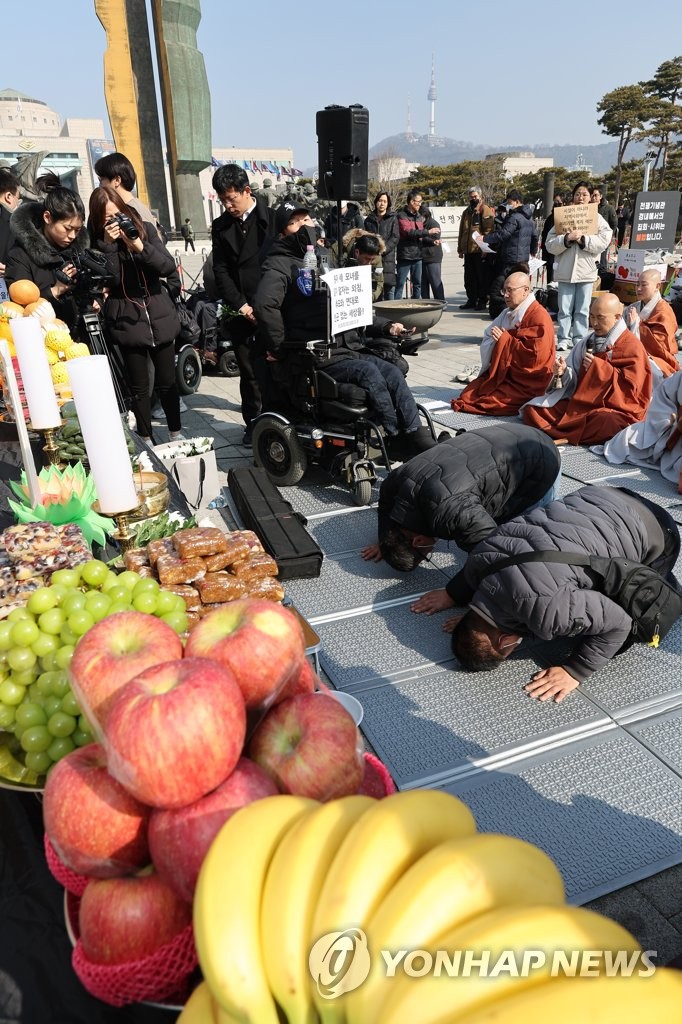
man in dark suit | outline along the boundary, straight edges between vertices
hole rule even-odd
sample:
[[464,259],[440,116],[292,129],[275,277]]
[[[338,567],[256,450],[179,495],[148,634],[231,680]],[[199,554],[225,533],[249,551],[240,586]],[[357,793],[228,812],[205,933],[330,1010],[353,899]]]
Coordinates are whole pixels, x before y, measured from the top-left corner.
[[6,259],[10,246],[11,233],[10,224],[11,213],[20,204],[20,182],[8,168],[0,167],[0,277],[4,276]]
[[236,359],[240,369],[240,391],[243,417],[246,427],[243,444],[251,445],[251,422],[261,411],[261,383],[265,369],[264,348],[260,338],[252,303],[261,276],[259,253],[266,239],[274,235],[274,213],[263,199],[253,197],[246,172],[235,164],[227,164],[217,169],[212,180],[212,186],[226,211],[212,223],[213,267],[218,294],[227,306],[242,315],[230,322],[231,334]]

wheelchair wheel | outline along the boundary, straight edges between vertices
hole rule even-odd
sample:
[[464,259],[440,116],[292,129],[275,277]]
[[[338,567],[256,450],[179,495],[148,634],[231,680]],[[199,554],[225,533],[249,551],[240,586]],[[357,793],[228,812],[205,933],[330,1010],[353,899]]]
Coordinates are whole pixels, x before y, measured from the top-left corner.
[[187,346],[178,353],[176,364],[176,377],[178,388],[181,394],[186,395],[194,394],[198,390],[202,377],[202,371],[201,362],[197,352],[193,347]]
[[238,377],[241,373],[235,355],[231,350],[220,355],[218,360],[217,367],[219,373],[228,377]]
[[353,484],[353,496],[355,504],[359,506],[371,505],[372,493],[372,480],[369,472],[366,467],[362,466],[356,470],[356,479]]
[[307,467],[307,460],[294,429],[290,424],[283,423],[274,417],[264,416],[254,424],[252,440],[255,464],[263,468],[274,483],[280,486],[289,486],[297,484],[303,476]]

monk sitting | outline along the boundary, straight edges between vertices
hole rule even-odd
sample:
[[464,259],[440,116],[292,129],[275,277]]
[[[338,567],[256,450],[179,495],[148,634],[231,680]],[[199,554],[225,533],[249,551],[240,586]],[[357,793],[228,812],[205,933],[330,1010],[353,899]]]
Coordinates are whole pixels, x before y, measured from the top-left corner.
[[599,296],[593,303],[590,313],[591,333],[575,345],[567,359],[560,355],[555,365],[555,374],[546,393],[531,400],[520,410],[525,423],[545,430],[552,438],[574,444],[598,444],[611,438],[625,426],[644,418],[652,394],[652,375],[647,354],[640,341],[628,330],[622,317],[622,305],[614,294]]
[[505,282],[503,293],[507,308],[486,328],[481,345],[481,372],[451,404],[454,410],[469,413],[500,415],[516,415],[528,398],[543,394],[552,376],[555,357],[555,339],[552,321],[546,310],[534,299],[528,274],[517,272],[509,275]]
[[676,356],[678,349],[676,338],[677,319],[671,307],[661,294],[661,279],[657,270],[644,270],[636,284],[637,302],[626,307],[623,317],[630,331],[640,339],[651,360],[654,383],[676,372],[680,369]]

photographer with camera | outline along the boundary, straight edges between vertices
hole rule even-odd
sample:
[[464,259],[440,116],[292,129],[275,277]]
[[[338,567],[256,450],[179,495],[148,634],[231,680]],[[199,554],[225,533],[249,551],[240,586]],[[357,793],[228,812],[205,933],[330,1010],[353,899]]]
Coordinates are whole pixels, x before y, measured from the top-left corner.
[[107,297],[102,311],[107,338],[119,346],[132,395],[138,432],[147,443],[153,441],[149,387],[148,357],[153,362],[156,389],[167,420],[171,441],[181,437],[180,404],[175,375],[174,342],[180,328],[177,312],[163,280],[175,271],[174,259],[160,241],[153,224],[143,222],[135,210],[125,204],[117,192],[109,187],[101,187],[94,190],[90,198],[90,223],[94,245],[105,255],[109,280]]
[[5,278],[8,285],[18,280],[29,279],[39,287],[41,296],[51,303],[58,318],[64,321],[71,330],[78,323],[79,311],[73,299],[73,290],[78,272],[70,259],[79,257],[88,245],[88,235],[84,226],[85,212],[81,197],[75,192],[62,186],[57,175],[50,173],[37,178],[36,188],[46,196],[43,202],[24,202],[12,213],[10,224],[14,238],[7,257]]

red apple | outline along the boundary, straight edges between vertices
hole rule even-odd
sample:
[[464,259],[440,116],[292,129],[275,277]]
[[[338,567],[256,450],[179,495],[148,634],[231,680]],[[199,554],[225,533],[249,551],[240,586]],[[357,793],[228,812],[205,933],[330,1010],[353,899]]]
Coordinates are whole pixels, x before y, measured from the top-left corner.
[[182,807],[195,801],[217,787],[233,770],[241,754],[245,736],[246,717],[243,697],[233,675],[218,663],[203,658],[185,658],[160,664],[146,670],[126,684],[114,698],[108,714],[105,745],[110,773],[137,798],[155,807]]
[[270,709],[255,731],[248,748],[248,755],[270,775],[282,791],[321,800],[326,800],[356,793],[363,777],[362,746],[358,730],[350,715],[341,704],[332,697],[319,693],[297,695],[282,702]]
[[150,809],[132,796],[107,770],[106,754],[102,746],[93,743],[76,749],[56,763],[47,776],[43,804],[45,830],[58,856],[73,871],[98,878],[108,878],[132,872],[150,863],[147,832]]
[[305,656],[305,646],[302,629],[296,617],[287,609],[269,601],[253,599],[240,599],[212,612],[195,625],[188,638],[185,652],[186,656],[211,658],[219,662],[233,672],[241,689],[249,711],[269,706],[277,694],[286,684],[294,672],[298,671]]
[[182,642],[176,632],[163,621],[151,615],[131,610],[117,613],[103,619],[90,629],[78,642],[69,669],[71,685],[75,695],[99,739],[102,739],[109,710],[114,696],[123,685],[146,669],[159,663],[182,657]]
[[295,671],[283,688],[276,696],[275,703],[279,703],[283,700],[301,693],[312,693],[324,686],[318,675],[315,672],[307,658],[304,658],[298,670]]
[[160,876],[165,879],[183,900],[192,901],[199,871],[209,847],[220,828],[239,808],[264,797],[278,794],[277,786],[259,766],[246,758],[240,758],[234,770],[218,788],[186,807],[168,810],[157,809],[152,812],[149,830],[149,843],[153,863]]
[[192,918],[191,905],[179,899],[168,884],[150,869],[146,869],[146,873],[106,880],[92,879],[86,887],[79,907],[79,931],[84,954],[91,962],[103,964],[118,964],[143,958],[170,941],[190,923]]

